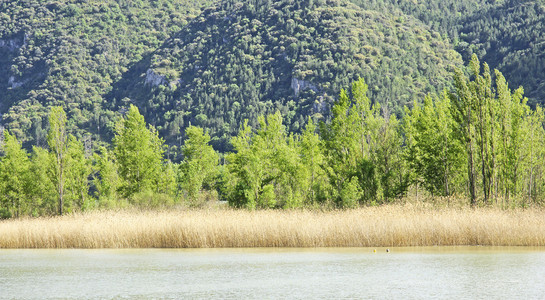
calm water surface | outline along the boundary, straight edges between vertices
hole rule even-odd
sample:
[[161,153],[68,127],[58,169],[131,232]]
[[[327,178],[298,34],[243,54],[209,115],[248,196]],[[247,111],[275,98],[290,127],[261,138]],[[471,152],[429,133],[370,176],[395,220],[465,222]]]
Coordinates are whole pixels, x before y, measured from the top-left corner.
[[101,299],[106,298],[129,299],[166,298],[170,299],[205,298],[269,299],[274,298],[336,299],[343,298],[384,299],[400,298],[407,299],[437,298],[448,299],[545,299],[545,248],[436,247],[432,248],[394,248],[388,253],[381,247],[375,254],[370,248],[330,249],[242,249],[176,250],[0,250],[0,299]]

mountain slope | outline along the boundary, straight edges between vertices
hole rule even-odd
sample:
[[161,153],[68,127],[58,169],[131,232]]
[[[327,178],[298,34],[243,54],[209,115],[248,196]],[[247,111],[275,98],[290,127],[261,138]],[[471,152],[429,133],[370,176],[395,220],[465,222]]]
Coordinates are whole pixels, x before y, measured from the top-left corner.
[[130,71],[109,96],[110,101],[122,106],[130,102],[136,103],[171,143],[181,140],[183,128],[190,123],[209,128],[217,149],[225,149],[227,140],[239,127],[245,118],[254,126],[259,114],[281,111],[292,131],[300,130],[308,116],[327,118],[329,107],[341,88],[347,88],[351,82],[362,75],[370,85],[370,96],[398,114],[402,106],[427,93],[439,90],[447,85],[450,77],[448,67],[461,63],[460,57],[439,34],[431,32],[413,17],[402,18],[383,12],[367,10],[343,0],[314,1],[283,1],[221,1],[210,7],[181,31],[169,40],[146,61]]
[[459,36],[463,42],[458,45],[458,49],[466,58],[475,53],[492,67],[500,70],[514,87],[521,86],[525,87],[525,95],[535,102],[545,102],[545,34],[545,0],[534,1],[512,0],[472,16],[466,21]]
[[125,1],[103,0],[30,0],[26,1],[3,1],[0,5],[0,108],[5,126],[27,144],[43,145],[45,141],[45,129],[48,110],[51,105],[63,105],[68,114],[70,130],[80,136],[87,132],[97,134],[108,134],[116,113],[104,109],[104,100],[102,95],[109,92],[113,83],[133,64],[162,44],[171,34],[178,31],[192,18],[199,14],[201,5],[205,5],[210,1],[202,0],[165,0],[149,1],[137,0]]

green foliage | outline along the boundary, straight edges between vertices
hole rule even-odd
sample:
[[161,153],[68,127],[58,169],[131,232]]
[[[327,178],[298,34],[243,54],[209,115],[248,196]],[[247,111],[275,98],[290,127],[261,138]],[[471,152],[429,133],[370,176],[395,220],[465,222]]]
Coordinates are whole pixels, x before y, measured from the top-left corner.
[[183,145],[172,151],[180,151],[183,161],[178,165],[166,159],[163,141],[153,126],[147,124],[136,106],[130,104],[125,117],[117,122],[112,151],[103,147],[89,159],[90,154],[82,142],[68,132],[66,114],[62,107],[53,107],[49,114],[48,150],[34,145],[31,157],[11,132],[4,131],[0,159],[0,218],[61,214],[89,209],[122,207],[132,205],[144,208],[160,208],[178,205],[182,194],[191,206],[202,206],[208,201],[222,199],[227,200],[231,206],[252,209],[318,207],[336,207],[349,208],[387,203],[406,194],[412,184],[422,186],[432,195],[446,196],[466,194],[474,205],[496,202],[508,207],[544,204],[545,195],[545,114],[539,105],[534,111],[530,108],[521,88],[511,91],[502,73],[496,70],[493,77],[488,66],[473,56],[468,66],[469,75],[457,68],[454,73],[453,92],[444,91],[440,96],[431,94],[405,110],[405,117],[401,123],[388,107],[368,97],[368,86],[362,78],[353,83],[350,91],[341,90],[338,101],[333,104],[331,121],[321,122],[319,131],[314,119],[309,117],[307,122],[301,121],[302,133],[290,133],[281,112],[258,117],[258,126],[254,128],[246,121],[231,142],[233,151],[222,155],[223,164],[219,167],[220,155],[211,147],[212,139],[203,127],[189,126],[185,131]]
[[199,13],[201,7],[210,4],[210,0],[168,0],[146,1],[141,0],[127,1],[100,0],[78,1],[67,0],[52,1],[30,0],[24,2],[3,0],[0,4],[0,41],[0,66],[0,110],[7,128],[27,144],[43,145],[49,107],[61,105],[65,107],[68,117],[67,127],[79,139],[86,133],[91,133],[95,141],[104,135],[109,140],[113,134],[115,117],[119,115],[104,99],[111,89],[133,65],[142,62],[172,35],[177,32]]
[[323,168],[325,161],[320,137],[317,133],[317,127],[314,121],[309,117],[306,127],[300,138],[300,153],[304,170],[306,171],[307,179],[304,186],[308,185],[305,202],[308,203],[320,203],[324,204],[329,198],[327,191],[331,189],[328,185],[328,179]]
[[2,146],[2,150],[4,154],[0,161],[0,207],[4,212],[2,213],[3,217],[8,217],[12,215],[17,217],[32,211],[34,205],[31,201],[27,201],[27,197],[31,194],[31,186],[32,184],[30,170],[30,161],[27,152],[21,148],[21,144],[17,141],[16,137],[12,135],[5,129],[3,133],[4,138],[4,142]]
[[32,178],[32,189],[31,200],[41,204],[40,207],[40,214],[51,215],[58,213],[58,196],[54,178],[55,175],[54,170],[55,168],[54,157],[48,150],[35,146],[33,148],[31,170]]
[[543,70],[545,66],[545,58],[542,54],[545,50],[545,37],[543,33],[545,29],[545,1],[541,0],[533,1],[510,0],[506,1],[498,1],[493,5],[477,13],[467,16],[460,29],[460,42],[457,49],[467,61],[473,53],[480,58],[503,73],[513,87],[523,86],[529,91],[525,94],[530,98],[532,103],[543,103],[545,96],[545,83]]
[[52,176],[52,180],[57,188],[58,208],[59,215],[63,214],[64,207],[66,203],[64,201],[66,175],[68,156],[67,157],[68,147],[68,135],[66,129],[67,118],[64,109],[61,107],[52,107],[49,117],[49,122],[48,143],[54,157],[54,162]]
[[362,77],[373,83],[368,92],[369,96],[397,117],[401,116],[403,107],[452,86],[448,73],[452,66],[461,66],[461,57],[468,59],[474,53],[502,72],[513,85],[525,85],[532,107],[545,96],[543,47],[544,1],[432,0],[426,1],[392,0],[370,1],[357,0],[305,1],[193,0],[122,1],[104,0],[74,1],[69,0],[49,1],[29,0],[25,1],[3,1],[0,5],[0,111],[3,124],[30,150],[33,145],[43,147],[47,145],[47,117],[52,107],[62,106],[67,113],[66,130],[81,141],[84,135],[90,135],[96,146],[105,146],[115,133],[115,122],[133,103],[139,106],[142,113],[169,145],[169,159],[180,161],[185,129],[192,124],[208,129],[214,149],[224,152],[231,150],[230,141],[247,118],[254,129],[258,126],[258,116],[280,111],[289,132],[301,133],[308,117],[328,122],[332,105],[341,88]]
[[182,149],[182,153],[184,158],[179,167],[179,181],[182,189],[191,200],[198,198],[201,191],[204,187],[209,190],[213,188],[215,179],[218,174],[218,155],[213,148],[209,145],[210,137],[202,128],[191,126],[187,128],[185,133],[187,138]]
[[139,112],[136,106],[131,105],[125,118],[118,122],[116,128],[116,134],[113,141],[115,158],[118,165],[118,169],[121,180],[122,178],[120,189],[123,196],[128,197],[137,193],[148,191],[156,191],[163,171],[163,140],[159,137],[157,132],[153,127],[147,128],[144,118]]
[[96,187],[99,206],[104,207],[111,207],[115,206],[115,201],[118,197],[117,191],[120,185],[120,180],[117,168],[117,164],[113,155],[112,152],[101,146],[98,153],[94,154],[93,161],[94,159],[94,169],[95,175],[93,181],[95,187]]
[[228,174],[224,180],[226,197],[231,205],[237,207],[246,207],[251,209],[260,208],[282,207],[291,208],[302,206],[307,198],[306,194],[311,192],[309,184],[309,174],[304,167],[301,159],[299,142],[292,136],[288,136],[281,115],[277,113],[266,117],[259,117],[260,126],[256,133],[252,133],[252,128],[245,124],[238,136],[231,140],[235,151],[226,156]]
[[495,86],[493,86],[489,67],[485,62],[482,72],[477,58],[474,54],[469,66],[472,75],[470,79],[457,69],[455,76],[456,94],[453,98],[454,107],[453,114],[462,134],[461,141],[465,146],[468,159],[467,171],[470,189],[472,204],[476,204],[477,198],[477,186],[483,191],[480,195],[485,203],[502,199],[508,206],[511,197],[515,195],[525,195],[526,199],[536,201],[537,197],[537,189],[536,180],[543,180],[540,172],[542,164],[534,159],[539,150],[544,132],[542,116],[535,115],[542,112],[540,107],[533,113],[527,104],[527,99],[523,97],[522,87],[513,92],[509,89],[506,81],[500,71],[495,71]]
[[352,190],[351,184],[346,181],[351,181],[353,177],[358,177],[362,196],[357,201],[364,202],[374,201],[383,202],[389,200],[404,193],[407,187],[407,176],[400,153],[403,141],[400,133],[397,119],[389,113],[387,108],[381,109],[379,103],[372,104],[370,100],[366,95],[367,86],[362,78],[352,85],[351,97],[342,89],[339,99],[332,108],[333,118],[330,124],[323,124],[321,129],[326,161],[325,169],[333,189],[333,195],[338,205],[343,205],[342,192],[347,186]]
[[462,186],[466,179],[462,176],[467,157],[459,136],[456,123],[451,113],[452,109],[449,96],[445,90],[441,98],[434,99],[429,95],[425,99],[422,107],[416,102],[410,112],[407,108],[403,123],[406,142],[405,151],[405,158],[414,173],[413,183],[421,184],[433,195],[448,196],[463,191]]
[[208,128],[215,149],[225,152],[230,150],[229,139],[234,136],[247,118],[252,128],[258,127],[258,116],[280,111],[289,132],[301,132],[309,115],[327,121],[330,114],[329,109],[340,89],[362,76],[375,83],[369,92],[372,97],[388,104],[394,114],[401,115],[403,104],[449,85],[447,66],[461,64],[460,57],[452,49],[447,40],[431,32],[416,20],[412,19],[402,26],[388,11],[365,10],[344,0],[314,2],[312,6],[306,1],[268,1],[260,2],[225,0],[210,7],[163,46],[126,81],[127,85],[113,91],[117,99],[128,96],[142,107],[146,118],[157,122],[159,131],[171,145],[176,142],[184,128],[192,124]]
[[66,176],[66,189],[68,202],[79,208],[84,209],[93,205],[89,195],[89,178],[92,172],[90,160],[85,157],[83,144],[74,137],[70,136],[68,143],[67,155],[69,168],[67,169]]

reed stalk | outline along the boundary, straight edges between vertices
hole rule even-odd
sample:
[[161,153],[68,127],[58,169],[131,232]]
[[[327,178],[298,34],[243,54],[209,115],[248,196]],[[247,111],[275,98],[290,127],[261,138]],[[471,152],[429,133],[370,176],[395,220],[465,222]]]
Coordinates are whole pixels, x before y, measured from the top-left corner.
[[494,246],[545,246],[545,211],[537,208],[529,209],[502,210],[495,208],[430,208],[407,205],[390,205],[338,211],[284,210],[255,211],[222,209],[202,210],[134,211],[97,211],[50,218],[0,220],[0,248],[215,248],[238,247],[368,247],[473,245]]

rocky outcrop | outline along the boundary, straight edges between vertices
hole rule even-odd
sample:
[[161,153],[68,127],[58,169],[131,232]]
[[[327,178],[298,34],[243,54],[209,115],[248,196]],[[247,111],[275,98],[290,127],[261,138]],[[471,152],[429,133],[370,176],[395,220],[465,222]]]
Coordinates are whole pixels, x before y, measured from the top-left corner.
[[21,86],[26,82],[24,81],[17,81],[15,77],[16,76],[10,76],[8,80],[8,88],[13,89],[17,88]]
[[292,88],[296,97],[298,96],[300,92],[306,90],[306,89],[310,89],[314,91],[318,91],[318,88],[313,84],[304,80],[296,79],[298,78],[293,77],[292,80],[291,84],[291,88]]
[[324,96],[321,96],[317,98],[313,105],[312,109],[314,113],[327,114],[329,110],[329,107],[327,102],[325,101]]
[[166,85],[169,83],[165,76],[155,73],[155,71],[151,69],[148,69],[146,73],[146,76],[145,83],[153,86]]
[[11,52],[13,52],[19,49],[27,44],[27,40],[29,39],[29,35],[25,33],[22,37],[18,37],[10,38],[0,39],[0,48],[6,48]]

